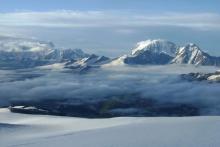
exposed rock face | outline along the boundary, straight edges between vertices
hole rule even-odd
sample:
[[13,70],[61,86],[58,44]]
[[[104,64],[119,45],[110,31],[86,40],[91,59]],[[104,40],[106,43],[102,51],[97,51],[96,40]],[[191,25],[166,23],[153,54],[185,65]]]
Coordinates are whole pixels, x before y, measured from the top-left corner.
[[170,56],[164,53],[156,53],[149,51],[144,51],[146,52],[141,53],[138,55],[134,56],[130,56],[124,59],[124,62],[125,64],[138,65],[136,64],[141,65],[145,65],[150,64],[155,65],[159,64],[158,65],[168,64],[173,58]]
[[141,65],[150,64],[157,64],[161,65],[163,64],[167,64],[172,60],[175,55],[177,48],[177,46],[173,43],[168,41],[162,40],[146,40],[148,41],[143,41],[138,43],[136,47],[132,50],[132,54],[126,58],[124,59],[124,63],[127,64],[137,64]]
[[95,55],[96,54],[93,54],[88,57],[78,60],[72,60],[68,62],[65,64],[65,68],[73,69],[74,70],[81,73],[87,72],[88,70],[92,68],[96,68],[100,66],[109,62],[110,62],[110,59],[108,57]]
[[54,60],[58,62],[60,62],[72,60],[77,60],[87,57],[91,56],[90,55],[85,53],[80,49],[53,49],[53,51],[52,51],[46,56],[44,57],[49,60]]
[[186,64],[203,65],[219,65],[220,61],[220,58],[211,56],[208,54],[202,51],[197,45],[193,44],[189,44],[184,47],[180,48],[177,53],[175,58],[171,61],[172,63],[181,64]]
[[188,81],[201,81],[216,82],[220,82],[220,72],[218,71],[214,73],[206,73],[208,74],[202,73],[195,73],[183,74],[182,73],[181,78]]

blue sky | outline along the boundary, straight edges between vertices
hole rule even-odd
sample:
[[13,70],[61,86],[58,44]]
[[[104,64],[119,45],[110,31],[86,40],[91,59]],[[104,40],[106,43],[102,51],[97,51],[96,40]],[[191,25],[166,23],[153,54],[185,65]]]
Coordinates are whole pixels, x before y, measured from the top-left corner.
[[154,11],[166,11],[199,12],[207,11],[212,12],[219,12],[220,10],[219,8],[220,2],[219,0],[203,0],[205,1],[199,0],[0,0],[1,3],[0,8],[1,12],[6,12],[18,10],[23,10],[44,11],[61,9],[78,10],[99,10],[128,9],[133,10]]
[[124,53],[128,53],[135,43],[142,40],[159,38],[173,41],[180,45],[183,45],[189,42],[194,42],[210,53],[216,55],[220,55],[220,8],[220,0],[211,0],[207,1],[197,0],[0,0],[0,35],[4,35],[20,37],[35,38],[41,40],[46,40],[53,41],[57,46],[64,47],[81,48],[89,52],[97,52],[101,54],[112,56],[116,56]]

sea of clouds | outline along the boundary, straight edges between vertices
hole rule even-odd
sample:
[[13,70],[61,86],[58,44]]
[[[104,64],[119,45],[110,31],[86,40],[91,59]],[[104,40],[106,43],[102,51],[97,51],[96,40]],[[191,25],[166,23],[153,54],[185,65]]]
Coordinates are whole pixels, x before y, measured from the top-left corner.
[[[158,101],[165,102],[186,103],[200,105],[204,106],[203,114],[220,114],[220,83],[194,82],[185,81],[180,78],[180,74],[192,72],[202,72],[207,73],[215,71],[219,69],[215,67],[201,67],[174,65],[166,65],[164,66],[125,66],[103,67],[99,69],[95,69],[85,74],[81,74],[75,73],[70,70],[59,69],[59,70],[37,68],[25,70],[0,70],[0,106],[5,106],[9,105],[11,100],[29,100],[52,99],[80,99],[83,101],[96,100],[104,98],[109,96],[120,95],[138,94],[143,98],[150,98]],[[30,78],[30,74],[36,75]]]

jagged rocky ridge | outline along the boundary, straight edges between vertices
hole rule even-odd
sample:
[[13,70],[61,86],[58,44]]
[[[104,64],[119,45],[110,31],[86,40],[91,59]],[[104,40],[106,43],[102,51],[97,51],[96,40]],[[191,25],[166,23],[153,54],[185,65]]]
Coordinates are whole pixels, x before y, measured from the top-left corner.
[[91,67],[95,68],[106,64],[111,65],[119,65],[123,64],[132,65],[153,65],[176,64],[188,64],[199,65],[220,66],[220,57],[212,56],[205,52],[200,49],[197,45],[190,43],[183,47],[180,47],[173,43],[169,41],[158,39],[160,40],[148,40],[137,43],[136,47],[132,50],[130,55],[125,55],[111,60],[110,58],[103,56],[98,56],[94,54],[91,55],[86,53],[79,49],[63,49],[57,48],[50,42],[46,42],[33,40],[12,38],[0,38],[0,68],[27,68],[45,65],[64,62],[65,64],[65,68],[69,68],[78,71],[85,71]]
[[47,42],[28,39],[27,39],[0,37],[0,68],[3,69],[11,69],[30,68],[40,66],[48,65],[56,63],[63,63],[65,64],[65,68],[68,68],[79,72],[83,72],[89,70],[87,69],[98,67],[103,64],[110,62],[110,58],[104,56],[100,56],[93,54],[88,54],[84,52],[80,49],[70,49],[56,48],[54,44],[51,42]]
[[191,43],[183,47],[179,48],[174,59],[170,62],[172,63],[181,64],[185,64],[202,65],[210,65],[210,66],[214,65],[219,66],[220,64],[220,57],[218,57],[212,56],[207,53],[203,52],[197,45]]
[[93,54],[89,56],[81,59],[79,60],[72,60],[68,61],[65,65],[65,68],[68,68],[76,71],[82,73],[87,72],[89,69],[94,68],[100,67],[100,66],[109,62],[110,60],[110,58],[104,56],[100,56]]
[[201,81],[216,82],[220,82],[220,71],[216,71],[215,73],[194,73],[182,74],[181,77],[183,79],[191,82],[192,81]]

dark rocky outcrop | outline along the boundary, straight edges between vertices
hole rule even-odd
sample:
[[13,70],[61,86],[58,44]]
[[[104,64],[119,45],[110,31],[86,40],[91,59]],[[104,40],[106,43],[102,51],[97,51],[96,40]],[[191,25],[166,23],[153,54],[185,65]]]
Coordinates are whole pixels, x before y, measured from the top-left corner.
[[[176,103],[160,103],[156,101],[151,99],[141,98],[119,98],[112,97],[101,100],[91,101],[86,102],[78,100],[53,100],[29,101],[13,101],[11,104],[10,110],[16,113],[39,114],[55,115],[66,116],[83,117],[90,118],[106,118],[110,117],[129,116],[136,116],[134,117],[143,116],[155,116],[153,117],[162,116],[195,116],[200,115],[200,111],[198,106],[190,105],[192,104]],[[22,107],[16,107],[18,106],[24,106]]]

